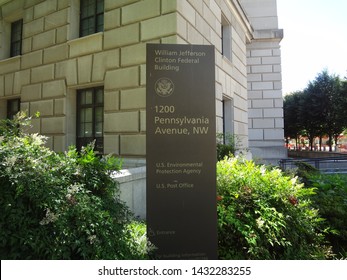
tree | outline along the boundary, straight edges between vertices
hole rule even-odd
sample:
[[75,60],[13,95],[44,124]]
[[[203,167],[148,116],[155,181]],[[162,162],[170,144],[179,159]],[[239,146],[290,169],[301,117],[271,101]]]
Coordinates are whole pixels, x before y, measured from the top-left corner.
[[334,75],[329,75],[328,70],[324,70],[319,74],[318,74],[315,80],[308,85],[307,90],[310,94],[312,98],[311,101],[311,110],[310,114],[314,115],[320,121],[320,129],[318,128],[319,133],[316,135],[318,136],[325,132],[329,138],[329,150],[332,151],[333,138],[337,143],[337,139],[344,129],[346,125],[346,116],[345,109],[347,105],[347,96],[341,88],[341,81],[339,77]]
[[98,157],[90,145],[78,152],[72,147],[67,153],[61,154],[56,153],[44,147],[45,137],[35,134],[27,134],[21,129],[29,120],[23,115],[17,115],[14,121],[6,120],[0,120],[0,229],[0,259],[135,259],[142,258],[142,253],[137,250],[138,244],[133,237],[134,233],[130,231],[128,227],[131,216],[128,209],[118,196],[119,189],[111,174],[120,168],[120,161],[110,156]]
[[343,129],[346,133],[347,135],[347,116],[346,112],[347,104],[347,78],[344,78],[346,79],[341,81],[340,94],[340,98],[342,99],[340,102],[340,108],[339,106],[341,117],[341,122],[343,123],[344,129]]
[[298,138],[301,133],[303,128],[299,118],[299,109],[300,99],[302,95],[302,92],[297,91],[299,92],[294,92],[284,97],[284,132],[286,139],[290,138],[294,138],[296,141],[296,146],[298,146]]
[[313,148],[313,144],[314,138],[322,133],[322,120],[320,116],[322,110],[322,106],[319,101],[320,99],[311,88],[310,84],[303,92],[301,97],[299,100],[299,120],[303,128],[304,134],[308,137],[311,151]]
[[299,133],[302,133],[308,137],[311,150],[313,149],[313,142],[315,137],[320,137],[320,147],[322,147],[322,139],[324,135],[328,135],[329,139],[329,148],[331,152],[333,141],[337,142],[339,136],[347,127],[347,115],[346,111],[347,105],[347,80],[341,80],[338,76],[329,74],[327,70],[323,70],[315,79],[308,84],[304,91],[295,92],[285,97],[284,102],[284,121],[285,137],[296,138]]

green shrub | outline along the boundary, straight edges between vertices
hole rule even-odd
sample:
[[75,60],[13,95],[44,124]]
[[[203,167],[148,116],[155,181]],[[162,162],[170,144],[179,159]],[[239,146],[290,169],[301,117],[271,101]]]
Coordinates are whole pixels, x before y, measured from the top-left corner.
[[315,188],[316,195],[312,197],[315,207],[319,209],[320,215],[325,219],[326,225],[332,229],[329,233],[327,237],[331,244],[332,244],[333,250],[337,257],[342,257],[347,258],[347,175],[311,173],[308,177],[307,182],[308,180],[307,186]]
[[294,170],[294,174],[299,177],[300,181],[306,185],[307,185],[308,181],[308,177],[312,175],[313,174],[318,174],[319,172],[319,170],[310,164],[303,161],[298,161],[294,163],[296,167]]
[[131,251],[136,255],[138,255],[140,259],[147,259],[151,253],[155,250],[155,246],[151,243],[150,242],[147,237],[147,227],[145,222],[133,220],[132,222],[127,225],[126,230],[128,231],[130,240],[129,241],[129,246]]
[[131,230],[127,229],[131,216],[127,207],[117,198],[118,188],[117,183],[110,177],[111,173],[120,168],[120,162],[114,157],[97,157],[91,146],[86,147],[79,154],[73,147],[66,154],[58,154],[44,147],[45,138],[36,134],[30,135],[23,132],[22,127],[29,121],[25,116],[19,115],[15,121],[0,121],[0,229],[0,259],[136,259],[145,257],[131,236]]
[[217,148],[216,146],[217,152],[217,161],[221,160],[225,157],[227,157],[231,155],[234,156],[236,152],[239,148],[240,144],[236,136],[231,134],[227,134],[219,133],[217,135]]
[[325,246],[324,233],[322,226],[322,220],[319,216],[317,210],[313,208],[310,199],[313,194],[313,189],[303,188],[303,184],[299,184],[296,179],[286,176],[278,169],[268,169],[263,166],[257,166],[253,162],[238,158],[227,158],[217,163],[218,220],[219,242],[219,255],[221,259],[323,259],[329,257],[329,247]]

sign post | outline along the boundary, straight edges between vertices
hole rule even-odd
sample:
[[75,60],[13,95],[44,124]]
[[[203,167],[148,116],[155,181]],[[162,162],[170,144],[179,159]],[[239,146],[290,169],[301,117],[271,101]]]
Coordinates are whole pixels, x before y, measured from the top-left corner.
[[216,201],[216,150],[215,79],[214,46],[200,45],[185,45],[147,44],[147,94],[146,103],[147,111],[146,115],[147,183],[147,234],[151,242],[156,246],[155,257],[159,259],[217,259],[217,224]]

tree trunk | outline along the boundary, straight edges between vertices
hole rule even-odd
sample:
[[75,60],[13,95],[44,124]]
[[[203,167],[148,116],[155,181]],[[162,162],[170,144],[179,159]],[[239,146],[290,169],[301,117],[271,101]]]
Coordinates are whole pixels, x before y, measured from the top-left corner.
[[296,145],[295,146],[295,150],[298,150],[298,137],[295,138]]
[[332,152],[332,144],[333,140],[332,142],[333,138],[333,137],[330,133],[328,136],[329,136],[329,152]]
[[310,150],[313,151],[313,145],[314,137],[309,137],[310,141]]
[[338,140],[339,134],[335,134],[334,136],[335,146],[335,153],[337,151],[338,145]]
[[319,151],[322,151],[322,146],[323,138],[321,135],[319,138]]

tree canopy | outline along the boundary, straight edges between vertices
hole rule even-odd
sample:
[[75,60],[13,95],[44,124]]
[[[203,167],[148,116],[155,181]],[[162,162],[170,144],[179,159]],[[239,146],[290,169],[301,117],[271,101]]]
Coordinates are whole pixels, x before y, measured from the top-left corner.
[[311,81],[303,91],[298,91],[285,96],[284,103],[284,122],[285,136],[291,138],[297,139],[298,135],[304,135],[308,137],[311,149],[313,146],[314,137],[320,137],[320,140],[326,134],[329,138],[329,146],[331,152],[333,140],[337,143],[337,138],[347,127],[347,115],[346,111],[347,105],[347,80],[341,80],[339,76],[329,74],[327,70],[324,70],[318,74],[315,80]]

